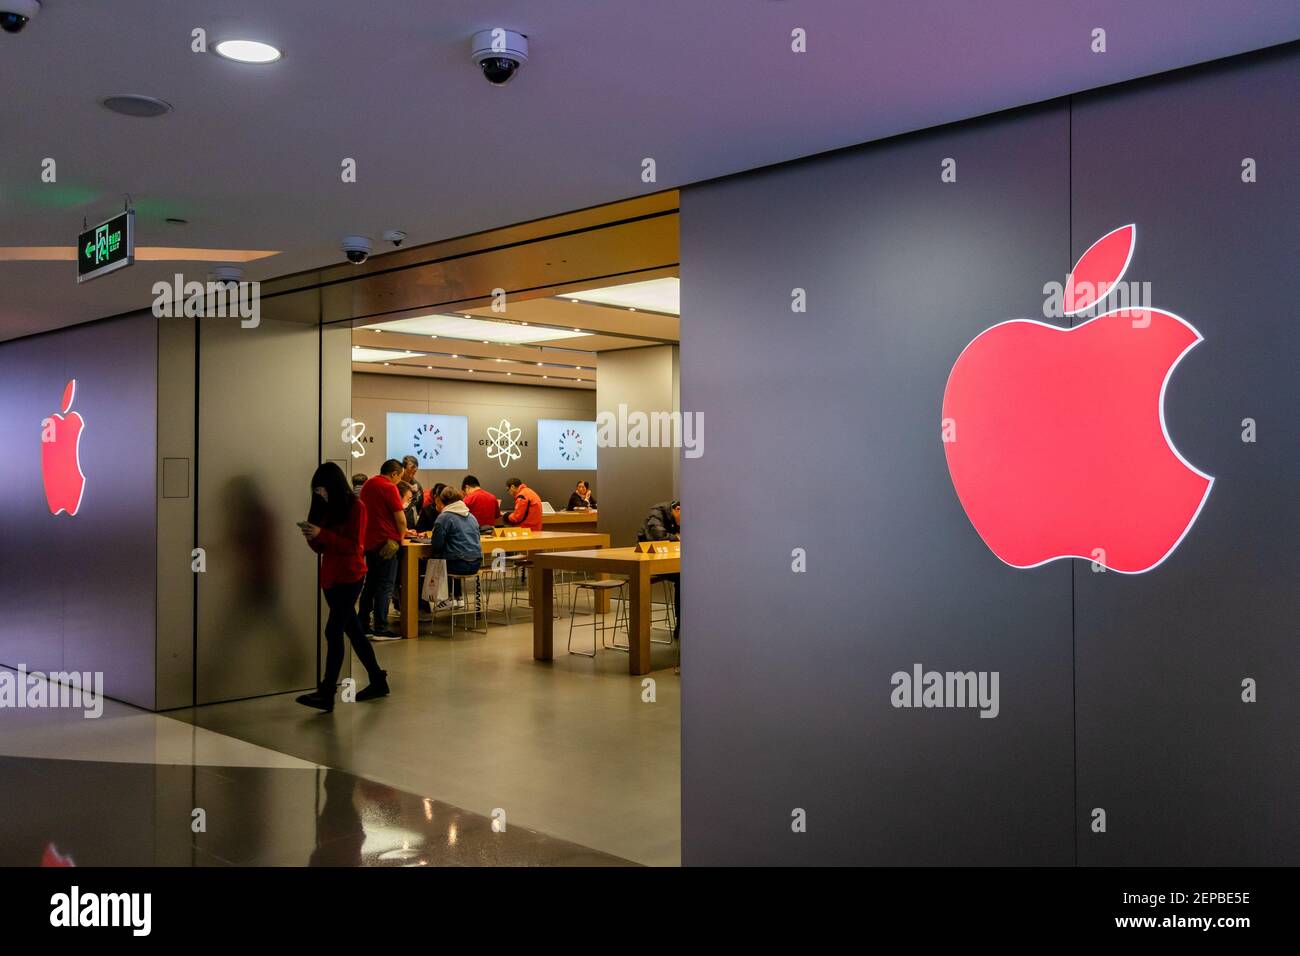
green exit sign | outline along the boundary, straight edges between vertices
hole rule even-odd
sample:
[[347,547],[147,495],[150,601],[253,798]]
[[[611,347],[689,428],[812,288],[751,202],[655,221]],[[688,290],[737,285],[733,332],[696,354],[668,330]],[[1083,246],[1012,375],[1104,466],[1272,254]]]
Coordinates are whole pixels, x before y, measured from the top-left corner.
[[115,271],[132,264],[134,260],[134,210],[129,210],[80,234],[78,245],[78,283],[83,282]]

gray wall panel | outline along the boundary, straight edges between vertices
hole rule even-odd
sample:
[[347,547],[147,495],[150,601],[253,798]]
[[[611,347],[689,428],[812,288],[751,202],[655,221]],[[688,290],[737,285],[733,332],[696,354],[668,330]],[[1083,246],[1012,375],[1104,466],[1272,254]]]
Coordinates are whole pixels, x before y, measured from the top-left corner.
[[[1186,459],[1216,479],[1202,512],[1180,547],[1163,565],[1135,579],[1076,567],[1078,653],[1080,861],[1100,865],[1275,865],[1300,861],[1300,817],[1294,812],[1300,788],[1300,657],[1295,635],[1300,612],[1300,507],[1295,490],[1300,468],[1300,340],[1295,305],[1300,298],[1300,131],[1293,119],[1300,92],[1300,56],[1292,49],[1077,99],[1074,106],[1074,254],[1110,227],[1132,221],[1138,225],[1137,246],[1126,279],[1150,282],[1152,304],[1188,320],[1205,337],[1178,366],[1165,393],[1165,417],[1171,439]],[[1108,811],[1108,832],[1092,834],[1085,814],[1096,806]],[[1259,682],[1258,703],[1241,701],[1241,681],[1248,676]],[[1243,184],[1240,173],[1245,156],[1258,162],[1258,182]],[[1258,442],[1242,443],[1242,421],[1249,416],[1258,422]]]
[[160,484],[157,506],[158,520],[157,560],[158,576],[157,706],[160,710],[194,705],[194,606],[195,572],[191,569],[194,537],[196,465],[195,418],[195,352],[196,324],[190,319],[160,319],[158,326],[158,449],[160,476],[165,475],[165,462],[171,461],[176,487],[168,489]]
[[[680,449],[660,447],[606,447],[599,450],[599,467],[602,489],[598,491],[599,529],[610,536],[614,547],[635,544],[636,536],[651,506],[678,496],[677,471]],[[620,405],[626,405],[628,414],[679,411],[676,387],[677,347],[656,346],[601,352],[597,384],[597,406],[599,413],[611,415],[617,422]],[[683,508],[683,524],[689,521],[688,506]]]
[[[1041,315],[1041,284],[1068,270],[1067,112],[1055,105],[689,189],[682,194],[682,406],[705,415],[705,455],[681,462],[682,496],[689,509],[688,549],[683,553],[683,854],[685,863],[1068,864],[1072,859],[1070,572],[1063,564],[1012,573],[978,539],[952,491],[939,434],[940,404],[952,361],[978,332],[1005,318]],[[890,676],[919,662],[927,669],[1000,671],[1001,716],[981,720],[975,710],[894,709]],[[807,289],[808,314],[791,313],[791,289]],[[958,159],[958,182],[939,182],[944,157]],[[808,811],[808,833],[791,833],[794,808]],[[793,574],[791,551],[807,549],[808,572]]]
[[200,323],[199,435],[198,456],[199,545],[207,549],[208,571],[198,577],[198,703],[284,692],[314,685],[317,637],[317,562],[294,523],[306,517],[310,503],[310,478],[317,464],[319,425],[319,335],[317,327],[264,319],[257,328],[245,329],[231,319],[206,319]]

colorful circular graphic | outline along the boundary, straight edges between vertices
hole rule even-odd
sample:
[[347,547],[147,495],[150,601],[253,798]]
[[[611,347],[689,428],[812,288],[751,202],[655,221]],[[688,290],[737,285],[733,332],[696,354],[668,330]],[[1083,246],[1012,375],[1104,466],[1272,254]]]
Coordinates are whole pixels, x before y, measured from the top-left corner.
[[413,437],[413,442],[416,456],[421,462],[430,464],[438,462],[443,454],[445,437],[441,429],[431,423],[426,423],[418,427]]
[[569,462],[577,461],[582,457],[583,447],[583,441],[579,432],[572,428],[567,428],[559,435],[558,448],[559,455]]

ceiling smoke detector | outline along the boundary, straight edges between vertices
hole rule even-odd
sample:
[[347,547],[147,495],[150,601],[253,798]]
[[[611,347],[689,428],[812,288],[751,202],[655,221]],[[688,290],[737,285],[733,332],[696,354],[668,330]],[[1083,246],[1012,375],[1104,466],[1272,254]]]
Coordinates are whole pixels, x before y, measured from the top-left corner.
[[155,97],[137,94],[115,94],[103,98],[100,102],[106,109],[122,115],[141,118],[150,118],[164,115],[172,111],[173,107],[170,103]]

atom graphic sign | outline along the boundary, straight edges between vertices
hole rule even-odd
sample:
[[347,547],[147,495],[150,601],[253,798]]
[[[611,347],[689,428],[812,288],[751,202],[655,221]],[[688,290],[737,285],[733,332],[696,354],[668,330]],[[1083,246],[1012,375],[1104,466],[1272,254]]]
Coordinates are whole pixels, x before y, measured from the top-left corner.
[[486,446],[488,458],[496,461],[504,470],[510,463],[523,455],[519,448],[527,442],[521,442],[522,429],[512,426],[508,420],[502,419],[498,425],[487,427],[487,441],[480,443]]

